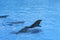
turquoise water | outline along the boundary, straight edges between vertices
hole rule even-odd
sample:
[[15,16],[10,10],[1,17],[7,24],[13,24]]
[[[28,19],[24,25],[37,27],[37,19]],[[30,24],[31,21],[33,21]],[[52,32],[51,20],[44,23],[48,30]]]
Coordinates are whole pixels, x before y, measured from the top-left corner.
[[[60,40],[60,18],[59,20],[60,16],[60,0],[0,0],[0,16],[3,15],[10,15],[6,18],[1,19],[3,18],[0,18],[0,40]],[[40,28],[42,31],[38,33],[34,34],[29,33],[17,34],[19,35],[10,34],[10,32],[15,31],[17,31],[21,29],[26,26],[29,26],[37,20],[40,19],[42,20],[41,25],[43,27]],[[10,21],[25,21],[25,23],[23,24],[16,25],[10,26],[6,24],[8,23],[5,23]]]

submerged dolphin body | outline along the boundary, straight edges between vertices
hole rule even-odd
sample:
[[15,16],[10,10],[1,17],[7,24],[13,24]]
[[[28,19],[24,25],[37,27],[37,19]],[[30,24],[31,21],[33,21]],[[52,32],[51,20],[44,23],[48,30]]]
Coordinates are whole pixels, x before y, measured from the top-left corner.
[[31,25],[32,26],[27,26],[17,32],[13,32],[13,34],[16,34],[28,32],[29,27],[30,28],[39,27],[37,26],[42,27],[39,25],[42,20],[38,20]]
[[18,21],[16,22],[7,22],[9,26],[10,25],[11,26],[15,24],[21,24],[25,22],[23,21]]
[[0,16],[0,18],[6,18],[10,15],[2,15],[4,16]]

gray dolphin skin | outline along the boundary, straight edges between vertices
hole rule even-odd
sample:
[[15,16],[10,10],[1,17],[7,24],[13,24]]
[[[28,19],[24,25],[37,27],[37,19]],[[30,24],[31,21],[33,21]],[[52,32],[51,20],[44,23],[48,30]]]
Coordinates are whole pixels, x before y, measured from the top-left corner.
[[17,32],[12,33],[15,34],[23,33],[27,32],[29,28],[34,28],[40,26],[38,27],[42,27],[38,24],[40,24],[42,20],[38,20],[35,22],[30,26],[26,26],[22,29]]
[[42,20],[38,20],[35,22],[30,26],[25,28],[31,28],[38,27],[42,27],[38,24],[40,24]]

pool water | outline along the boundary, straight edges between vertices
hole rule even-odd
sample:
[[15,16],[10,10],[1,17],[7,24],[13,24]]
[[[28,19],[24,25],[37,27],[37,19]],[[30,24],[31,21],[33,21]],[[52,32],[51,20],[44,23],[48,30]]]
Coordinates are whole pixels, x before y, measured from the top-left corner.
[[[6,18],[0,18],[0,40],[60,40],[60,0],[0,0],[0,16],[3,15],[10,15]],[[42,21],[40,25],[42,26],[39,28],[38,27],[33,30],[34,29],[29,29],[35,31],[31,33],[31,31],[30,31],[26,33],[22,33],[17,35],[13,34],[11,34],[9,33],[15,31],[16,32],[20,30],[26,26],[30,26],[31,25],[37,20],[38,20],[41,19]],[[10,21],[14,22],[12,21],[24,21],[24,24],[17,24],[10,26],[6,23],[8,22],[12,22]],[[38,33],[33,33],[36,31]],[[42,31],[39,31],[40,30]]]

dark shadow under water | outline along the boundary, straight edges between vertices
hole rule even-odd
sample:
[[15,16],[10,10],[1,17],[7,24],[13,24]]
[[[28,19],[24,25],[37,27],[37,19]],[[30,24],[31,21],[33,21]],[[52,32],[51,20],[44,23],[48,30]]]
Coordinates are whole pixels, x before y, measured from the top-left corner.
[[31,31],[32,34],[38,33],[42,31],[41,29],[34,29],[32,30]]
[[11,34],[17,34],[15,35],[19,34],[23,34],[27,33],[34,34],[39,33],[43,30],[39,29],[33,29],[27,30],[28,29],[18,32],[11,32]]

